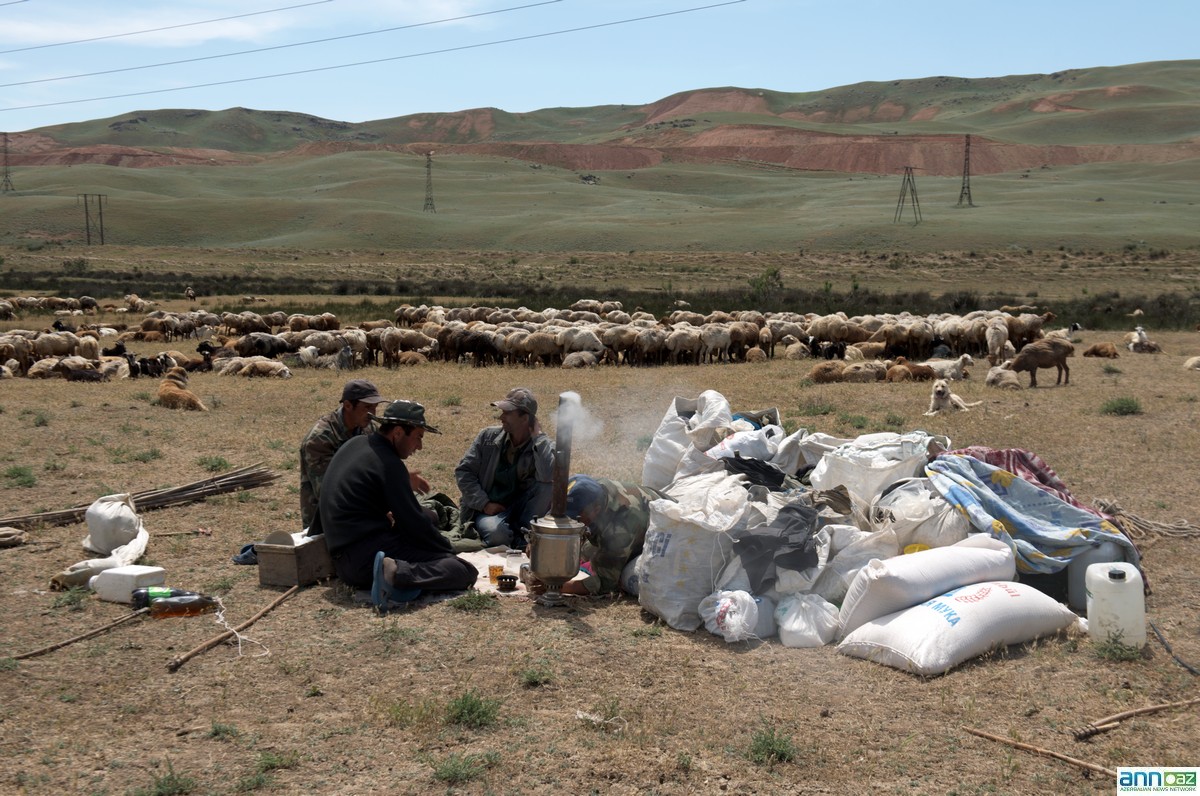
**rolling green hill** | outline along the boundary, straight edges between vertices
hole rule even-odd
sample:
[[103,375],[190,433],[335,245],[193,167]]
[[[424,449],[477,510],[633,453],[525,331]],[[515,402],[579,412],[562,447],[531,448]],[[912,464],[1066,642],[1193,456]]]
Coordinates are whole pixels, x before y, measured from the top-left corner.
[[[1196,205],[1200,192],[1200,61],[1181,61],[986,79],[939,77],[846,86],[808,94],[722,87],[683,93],[643,106],[547,109],[518,115],[494,109],[417,115],[353,124],[282,111],[157,110],[12,134],[9,151],[14,192],[0,195],[0,245],[27,246],[48,240],[81,242],[86,230],[80,194],[104,194],[105,241],[124,245],[232,247],[353,247],[557,251],[767,250],[889,248],[936,249],[1159,246],[1196,247]],[[922,222],[907,203],[901,223],[896,223],[903,166],[915,166]],[[973,207],[959,207],[965,139],[970,134]],[[432,151],[435,212],[425,212],[426,153]]]

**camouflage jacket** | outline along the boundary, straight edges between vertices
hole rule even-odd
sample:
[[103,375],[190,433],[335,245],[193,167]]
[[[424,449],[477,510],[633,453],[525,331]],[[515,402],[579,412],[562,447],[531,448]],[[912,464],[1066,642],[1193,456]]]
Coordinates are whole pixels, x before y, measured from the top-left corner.
[[609,593],[618,589],[622,570],[631,559],[641,552],[649,522],[649,501],[667,497],[657,490],[631,483],[598,478],[597,482],[604,488],[606,496],[605,503],[585,529],[581,557],[590,573],[583,583],[591,594]]
[[347,428],[340,407],[317,420],[302,442],[300,448],[300,500],[302,527],[309,528],[318,515],[317,505],[322,481],[333,456],[342,445],[359,432]]

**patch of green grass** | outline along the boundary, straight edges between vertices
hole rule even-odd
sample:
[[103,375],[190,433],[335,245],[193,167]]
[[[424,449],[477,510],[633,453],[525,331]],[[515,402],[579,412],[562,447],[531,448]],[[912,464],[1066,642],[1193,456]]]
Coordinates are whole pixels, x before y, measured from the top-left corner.
[[280,753],[267,751],[260,753],[256,768],[257,773],[265,773],[273,770],[294,768],[299,765],[300,759],[299,753],[295,751]]
[[140,391],[133,394],[134,399],[148,403],[152,403],[155,396],[148,392],[144,391]]
[[66,465],[62,462],[48,461],[43,464],[43,469],[48,472],[58,472],[66,469]]
[[866,428],[869,424],[868,418],[862,415],[858,415],[846,413],[838,413],[838,419],[839,421],[855,429],[861,430]]
[[462,398],[457,395],[449,395],[441,400],[441,405],[447,407],[457,407],[462,405]]
[[1112,398],[1101,406],[1101,413],[1104,414],[1122,416],[1137,415],[1142,413],[1142,408],[1136,398],[1126,397]]
[[43,412],[38,412],[34,414],[33,427],[45,427],[49,425],[49,416]]
[[286,443],[282,440],[272,439],[267,442],[267,447],[272,450],[280,450],[284,448]]
[[482,697],[472,689],[452,700],[447,706],[446,717],[449,723],[473,729],[483,729],[496,724],[501,705],[500,700]]
[[811,401],[801,403],[798,407],[799,414],[803,416],[819,416],[832,414],[836,411],[836,407],[828,403]]
[[232,465],[222,456],[208,455],[197,458],[196,462],[200,467],[210,472],[217,473],[231,469]]
[[884,419],[884,425],[888,427],[897,427],[902,428],[906,426],[908,421],[905,417],[892,413],[888,413]]
[[36,485],[37,480],[33,473],[32,468],[27,466],[14,465],[8,468],[3,472],[8,486],[13,487],[30,488]]
[[185,774],[180,774],[174,771],[172,764],[168,761],[167,765],[168,769],[167,773],[155,777],[151,785],[147,788],[142,788],[132,791],[133,796],[185,796],[193,792],[198,786],[198,782],[193,778]]
[[384,706],[382,713],[384,721],[391,726],[403,728],[434,724],[443,714],[433,702],[426,700],[416,702],[395,702]]
[[653,435],[643,435],[638,438],[636,442],[636,447],[638,451],[646,451],[653,442]]
[[235,787],[237,792],[249,792],[273,786],[274,782],[274,778],[269,774],[265,772],[257,772],[239,779]]
[[748,756],[751,761],[757,764],[770,766],[776,763],[790,762],[796,757],[797,751],[791,738],[779,732],[775,728],[764,725],[761,729],[755,732],[752,738]]
[[397,646],[417,644],[423,637],[419,629],[404,627],[399,627],[393,622],[389,622],[378,633],[380,640],[389,651],[393,651]]
[[1119,630],[1110,634],[1104,639],[1094,643],[1093,650],[1096,657],[1109,662],[1127,662],[1141,660],[1143,656],[1142,648],[1124,643],[1123,633]]
[[554,678],[553,673],[547,663],[543,661],[536,665],[522,670],[519,674],[519,679],[522,685],[527,688],[534,688],[546,685],[552,682]]
[[489,768],[499,762],[499,754],[492,752],[481,755],[469,754],[462,755],[452,754],[434,766],[433,775],[438,781],[450,784],[459,784],[471,781],[479,777]]
[[478,613],[495,608],[498,604],[498,598],[494,595],[476,591],[470,591],[465,594],[451,600],[446,603],[451,608],[465,612]]
[[240,731],[233,725],[216,722],[213,722],[211,728],[206,736],[218,740],[232,740],[240,735]]
[[12,671],[18,669],[19,663],[15,658],[9,657],[0,658],[0,671]]
[[157,447],[153,447],[144,451],[132,452],[124,448],[115,448],[109,452],[110,461],[114,464],[123,464],[131,462],[135,462],[148,463],[163,457],[163,453]]
[[85,587],[73,587],[56,595],[51,605],[52,608],[66,608],[70,610],[81,610],[85,607],[87,598],[91,591]]

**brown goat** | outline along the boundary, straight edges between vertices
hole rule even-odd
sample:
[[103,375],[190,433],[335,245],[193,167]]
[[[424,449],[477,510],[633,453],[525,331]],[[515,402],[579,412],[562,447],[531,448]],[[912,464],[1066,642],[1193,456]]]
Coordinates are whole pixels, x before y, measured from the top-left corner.
[[1057,367],[1057,384],[1065,383],[1069,385],[1069,368],[1065,359],[1074,355],[1074,347],[1069,341],[1052,337],[1037,340],[1024,346],[1010,362],[1006,364],[1009,369],[1015,372],[1029,371],[1030,375],[1030,388],[1036,387],[1036,371],[1040,368]]

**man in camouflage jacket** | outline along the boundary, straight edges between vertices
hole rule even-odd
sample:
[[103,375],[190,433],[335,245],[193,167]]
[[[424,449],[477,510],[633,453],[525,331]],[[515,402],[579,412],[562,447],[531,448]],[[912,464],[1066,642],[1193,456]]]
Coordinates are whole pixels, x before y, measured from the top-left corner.
[[649,502],[661,498],[671,499],[657,490],[636,484],[573,474],[568,483],[566,514],[585,525],[584,540],[581,550],[582,569],[588,573],[586,578],[569,581],[562,588],[563,594],[592,595],[613,592],[619,588],[621,573],[628,562],[641,552],[649,522]]

